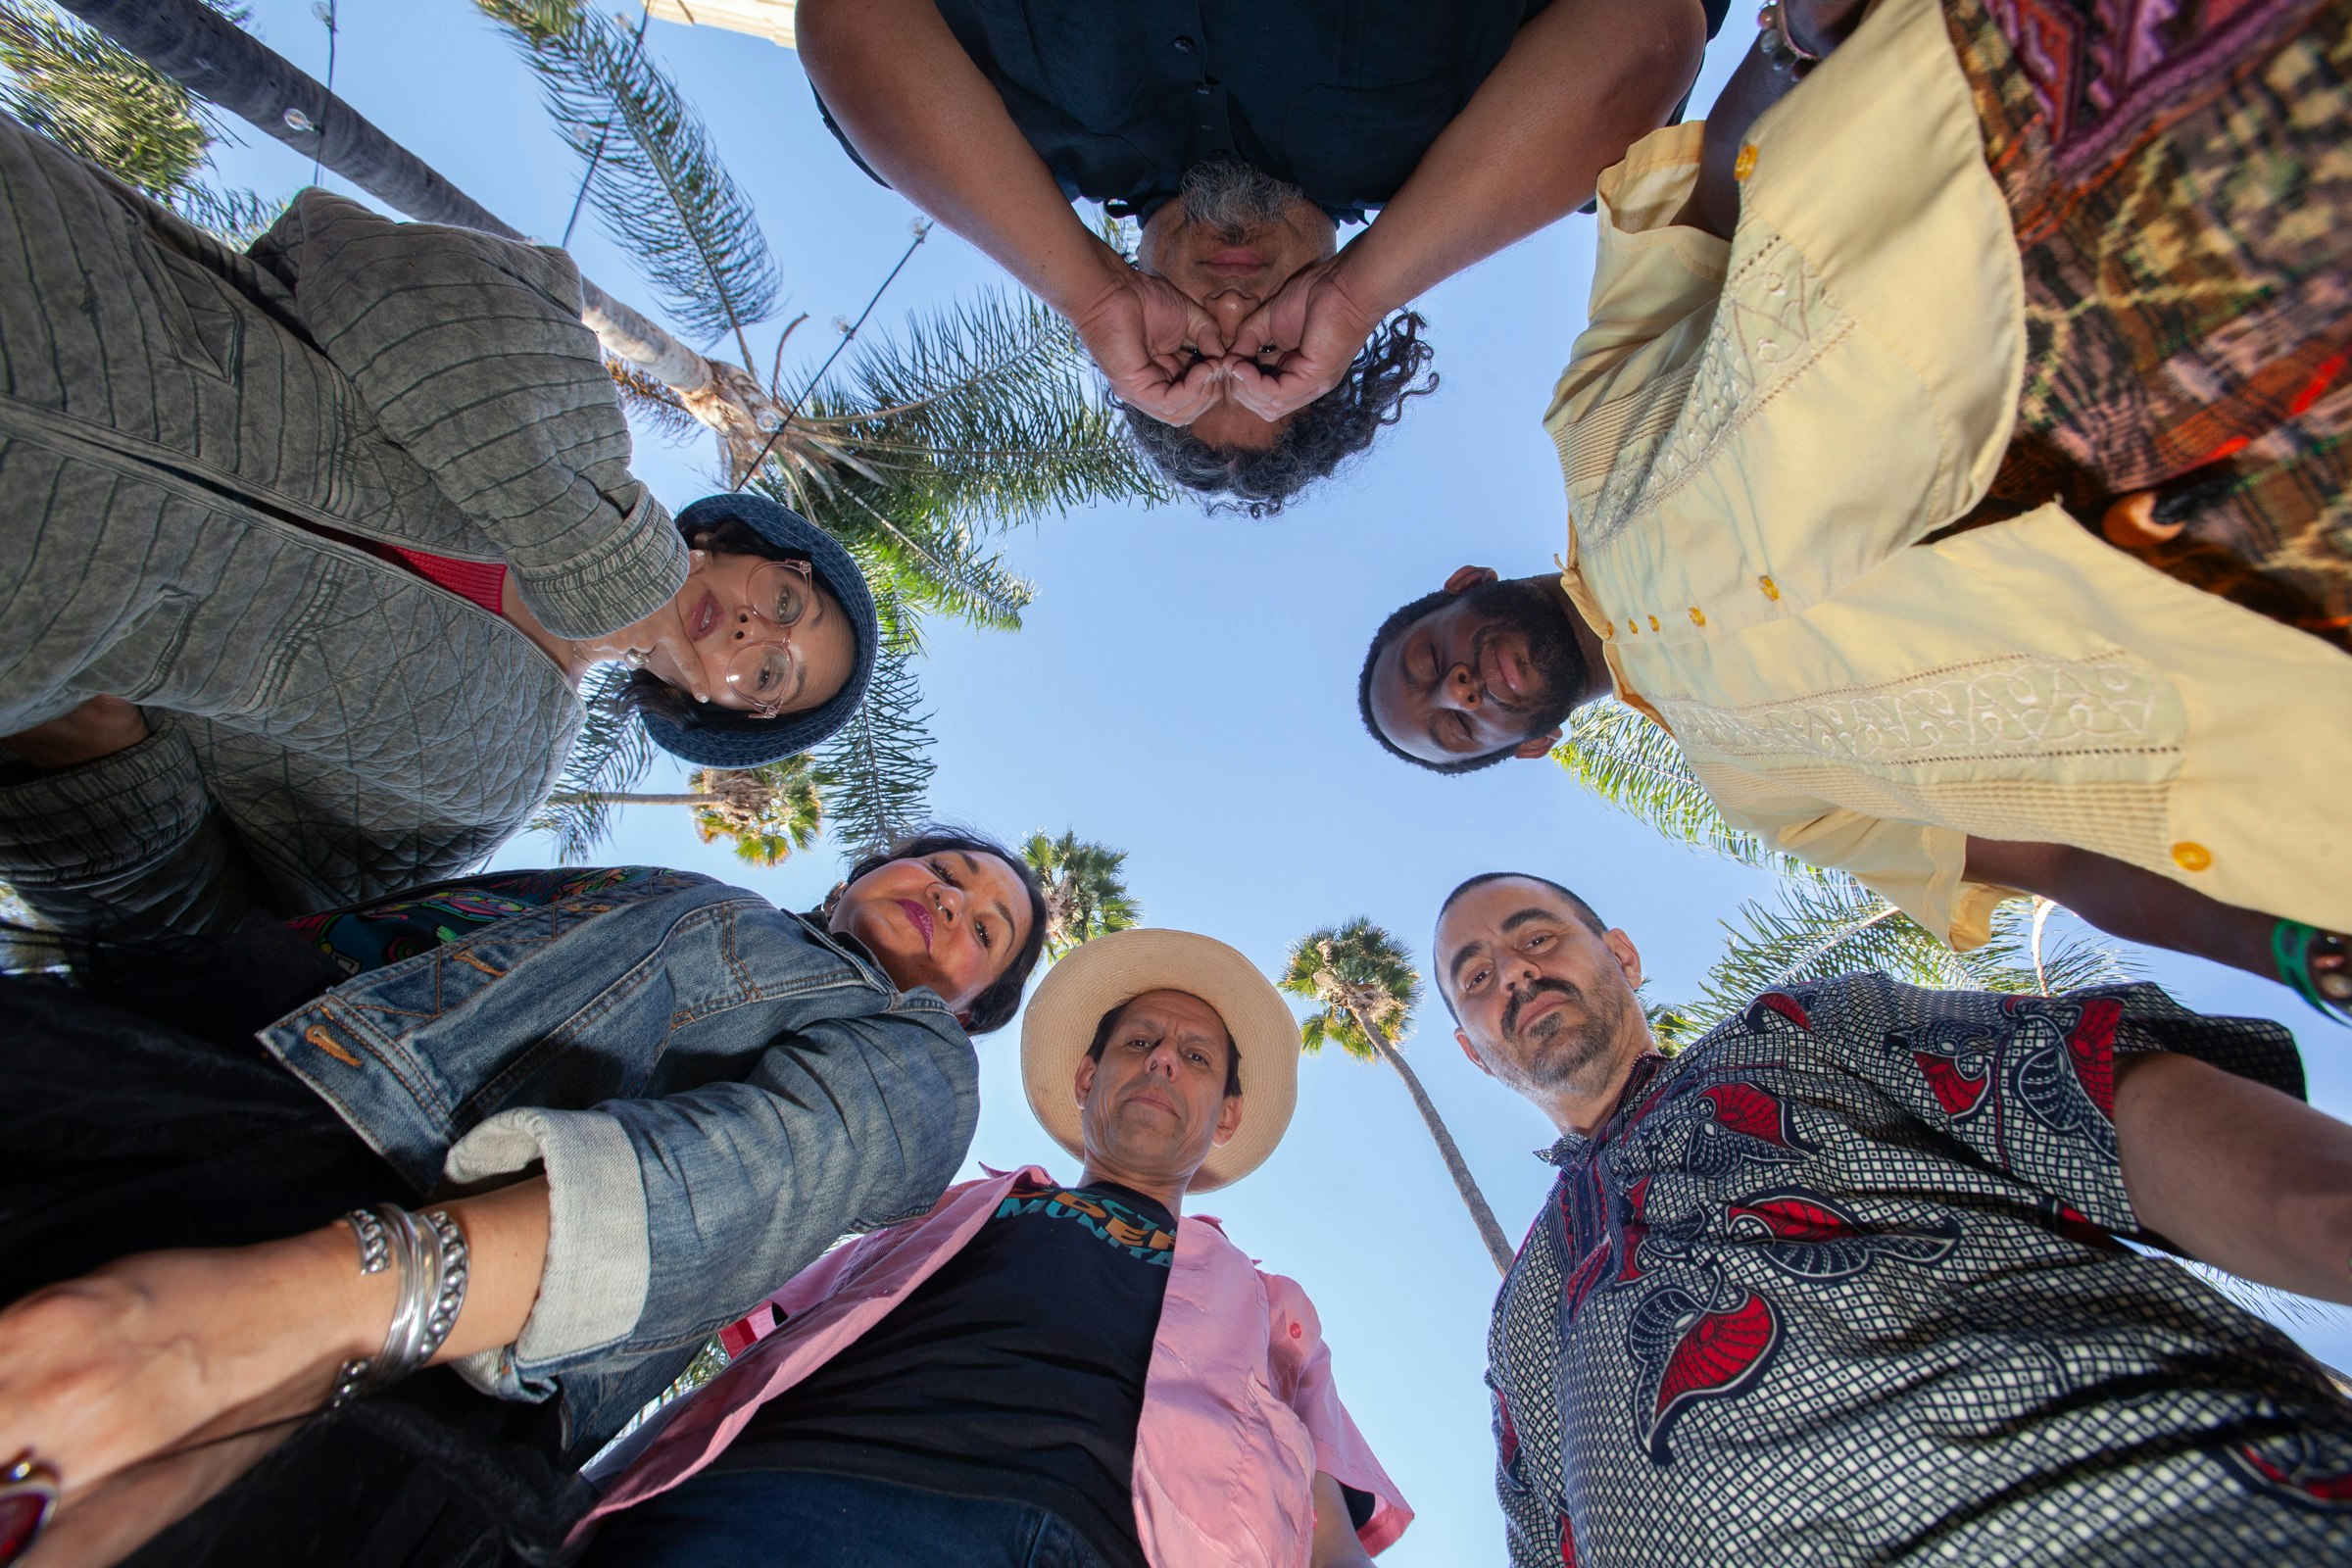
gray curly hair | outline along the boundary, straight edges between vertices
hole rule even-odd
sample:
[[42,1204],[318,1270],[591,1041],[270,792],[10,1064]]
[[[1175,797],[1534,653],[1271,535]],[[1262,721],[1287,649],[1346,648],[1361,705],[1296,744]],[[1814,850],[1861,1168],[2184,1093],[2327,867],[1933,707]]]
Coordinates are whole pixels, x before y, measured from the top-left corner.
[[1279,514],[1288,501],[1371,445],[1381,427],[1398,422],[1406,400],[1436,391],[1440,377],[1432,370],[1422,379],[1435,349],[1422,336],[1426,323],[1417,313],[1401,310],[1377,326],[1335,388],[1298,412],[1266,451],[1213,447],[1184,427],[1163,422],[1114,398],[1138,451],[1170,482],[1202,495],[1232,499],[1206,504],[1206,512],[1239,511],[1258,519]]

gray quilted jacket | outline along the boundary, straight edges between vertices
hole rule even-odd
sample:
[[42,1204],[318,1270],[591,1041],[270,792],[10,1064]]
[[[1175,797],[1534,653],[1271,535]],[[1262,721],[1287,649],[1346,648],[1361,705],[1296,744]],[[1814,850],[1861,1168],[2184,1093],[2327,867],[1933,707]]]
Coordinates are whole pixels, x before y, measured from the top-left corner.
[[508,622],[356,545],[365,540],[507,564],[526,604],[560,637],[604,634],[651,613],[684,581],[684,546],[667,514],[628,470],[629,437],[593,336],[579,321],[579,276],[564,254],[455,229],[393,222],[336,196],[310,190],[247,255],[238,255],[3,117],[0,123],[0,527],[9,543],[0,587],[0,735],[30,727],[102,693],[140,703],[153,737],[114,758],[44,775],[0,755],[0,875],[45,916],[68,927],[137,912],[188,929],[220,928],[250,909],[302,912],[365,899],[469,868],[521,826],[556,780],[583,711],[557,666]]

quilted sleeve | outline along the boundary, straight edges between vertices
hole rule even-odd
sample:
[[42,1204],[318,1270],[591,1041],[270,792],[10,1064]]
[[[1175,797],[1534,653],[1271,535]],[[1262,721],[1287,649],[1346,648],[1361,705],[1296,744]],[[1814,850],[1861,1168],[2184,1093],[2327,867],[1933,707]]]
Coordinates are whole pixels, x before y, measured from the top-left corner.
[[83,930],[151,921],[187,935],[227,931],[260,899],[259,881],[209,797],[192,748],[184,737],[168,728],[116,755],[55,773],[17,769],[0,778],[0,875],[44,922],[60,930]]
[[306,191],[253,252],[294,291],[297,310],[322,351],[352,381],[386,432],[428,471],[443,494],[499,545],[530,610],[559,637],[606,634],[653,612],[678,589],[686,574],[685,545],[663,508],[629,470],[630,437],[594,335],[582,322],[579,274],[566,254],[464,229],[393,221],[340,196]]

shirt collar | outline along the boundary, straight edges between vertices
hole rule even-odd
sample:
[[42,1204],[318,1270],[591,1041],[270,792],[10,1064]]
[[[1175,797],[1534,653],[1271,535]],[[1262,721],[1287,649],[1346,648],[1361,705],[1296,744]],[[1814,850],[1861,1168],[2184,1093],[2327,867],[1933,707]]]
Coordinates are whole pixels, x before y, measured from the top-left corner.
[[[1634,1098],[1649,1086],[1670,1059],[1662,1054],[1651,1050],[1639,1056],[1632,1065],[1617,1102],[1601,1125],[1603,1132],[1620,1117]],[[1594,1137],[1567,1131],[1546,1148],[1534,1152],[1537,1158],[1556,1168],[1565,1168],[1581,1156],[1593,1142]]]

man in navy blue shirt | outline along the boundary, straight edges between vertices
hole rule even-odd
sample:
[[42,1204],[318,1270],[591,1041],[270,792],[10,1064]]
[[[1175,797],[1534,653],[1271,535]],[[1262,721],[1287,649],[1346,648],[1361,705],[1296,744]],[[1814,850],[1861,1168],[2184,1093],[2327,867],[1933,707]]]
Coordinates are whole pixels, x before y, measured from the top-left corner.
[[[1674,112],[1729,1],[1472,0],[1338,7],[1229,0],[1148,0],[1108,7],[1081,0],[803,0],[796,14],[797,46],[831,122],[862,166],[987,253],[1073,323],[1124,408],[1138,445],[1170,480],[1267,514],[1369,443],[1408,397],[1431,389],[1420,317],[1404,308],[1426,288],[1586,203],[1600,172]],[[1071,212],[1078,197],[1144,220],[1138,266],[1131,266]],[[1343,253],[1336,228],[1380,214]]]

